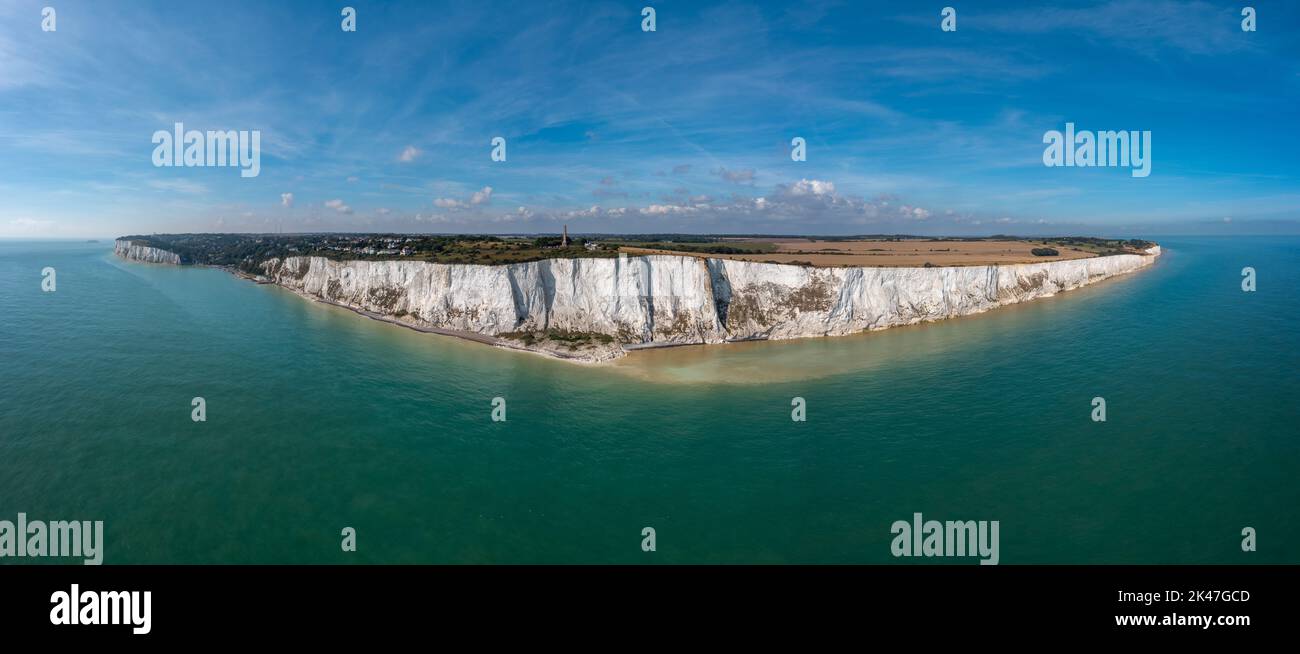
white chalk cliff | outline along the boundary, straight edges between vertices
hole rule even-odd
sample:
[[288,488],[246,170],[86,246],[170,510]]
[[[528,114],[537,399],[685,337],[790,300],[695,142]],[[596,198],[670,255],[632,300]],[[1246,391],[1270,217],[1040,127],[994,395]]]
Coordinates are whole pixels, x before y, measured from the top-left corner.
[[[668,255],[612,258],[554,259],[507,265],[440,264],[416,261],[335,261],[320,257],[274,258],[261,264],[268,279],[297,293],[417,327],[493,337],[509,335],[502,343],[568,358],[603,361],[639,347],[841,335],[980,313],[996,307],[1048,296],[1148,266],[1161,254],[1157,245],[1144,255],[1120,255],[1026,264],[916,268],[882,267],[811,267]],[[127,259],[155,263],[181,264],[178,254],[118,239],[114,251]],[[608,336],[609,344],[590,339],[576,350],[540,336],[547,332]],[[520,340],[520,334],[538,334],[540,340]]]
[[[594,346],[565,356],[590,360],[608,359],[635,347],[839,335],[980,313],[996,307],[1049,296],[1150,265],[1161,252],[1158,245],[1144,255],[1117,255],[1043,263],[929,268],[861,267],[821,268],[678,256],[560,259],[505,265],[466,265],[403,261],[333,261],[319,256],[267,260],[262,267],[272,281],[307,296],[388,317],[416,326],[493,336],[552,330],[612,336],[612,345]],[[529,349],[563,354],[555,348],[530,345]]]
[[116,239],[115,244],[115,253],[125,258],[143,262],[181,265],[181,258],[176,254],[166,250],[141,245],[125,239]]

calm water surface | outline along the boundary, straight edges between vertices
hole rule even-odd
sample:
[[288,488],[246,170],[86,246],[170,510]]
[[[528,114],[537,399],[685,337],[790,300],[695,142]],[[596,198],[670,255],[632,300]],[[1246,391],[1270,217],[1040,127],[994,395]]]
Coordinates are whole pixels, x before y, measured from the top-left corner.
[[[1152,269],[1052,298],[968,318],[851,337],[640,352],[611,366],[580,366],[385,325],[215,270],[135,264],[113,257],[110,243],[0,241],[0,518],[105,520],[105,562],[891,562],[889,525],[918,511],[933,519],[1000,520],[1002,563],[1300,563],[1300,351],[1300,237],[1169,238],[1165,255]],[[1260,551],[1246,556],[1238,545],[1245,525],[1258,529]],[[358,552],[341,553],[339,532],[346,525],[358,529]],[[1258,293],[1239,290],[1243,266],[1258,270]],[[491,398],[507,398],[508,421],[490,422]],[[656,527],[659,551],[642,554],[640,531]],[[57,268],[57,292],[40,292],[41,268]],[[808,422],[789,420],[793,396],[807,399]],[[190,400],[207,399],[207,422],[192,423]],[[1107,400],[1107,422],[1089,419],[1095,395]]]

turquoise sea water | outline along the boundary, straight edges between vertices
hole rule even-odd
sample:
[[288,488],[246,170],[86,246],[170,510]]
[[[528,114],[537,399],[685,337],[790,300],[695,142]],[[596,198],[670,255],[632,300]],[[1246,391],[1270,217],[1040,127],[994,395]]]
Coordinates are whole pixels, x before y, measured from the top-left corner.
[[[210,269],[159,266],[119,261],[104,243],[0,241],[0,518],[104,520],[106,563],[279,562],[892,562],[890,524],[918,512],[938,520],[999,520],[1002,563],[1300,563],[1300,351],[1300,237],[1165,238],[1166,256],[1146,271],[1040,301],[952,321],[843,338],[640,352],[614,366],[585,367],[390,326]],[[1247,265],[1258,271],[1258,292],[1242,293],[1240,272]],[[358,552],[342,553],[340,529],[356,528]],[[789,419],[794,395],[807,399],[808,422]],[[1241,529],[1257,529],[1258,552],[1241,552]],[[507,422],[491,422],[491,399],[507,398]],[[191,397],[207,401],[207,422],[191,422]],[[41,292],[41,269],[57,270],[57,292]],[[1090,420],[1094,396],[1107,399],[1107,422]],[[641,529],[657,531],[657,552],[641,552]]]

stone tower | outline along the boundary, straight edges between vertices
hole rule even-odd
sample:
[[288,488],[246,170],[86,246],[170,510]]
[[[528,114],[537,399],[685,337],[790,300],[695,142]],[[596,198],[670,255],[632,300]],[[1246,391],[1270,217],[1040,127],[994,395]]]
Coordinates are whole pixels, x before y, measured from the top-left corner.
[[567,223],[563,227],[563,233],[562,238],[561,247],[568,247],[569,241],[567,234]]

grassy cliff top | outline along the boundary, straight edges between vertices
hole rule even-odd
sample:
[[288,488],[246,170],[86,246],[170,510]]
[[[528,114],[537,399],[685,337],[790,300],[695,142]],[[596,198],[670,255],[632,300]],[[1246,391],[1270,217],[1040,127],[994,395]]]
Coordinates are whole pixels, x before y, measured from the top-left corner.
[[719,257],[762,262],[817,266],[869,266],[978,265],[1071,259],[1118,254],[1140,253],[1155,244],[1141,239],[1106,239],[1090,237],[928,237],[887,235],[865,236],[728,236],[665,234],[627,235],[588,235],[571,237],[568,245],[562,245],[560,236],[435,235],[417,234],[327,234],[163,234],[127,236],[125,240],[177,253],[183,263],[228,266],[255,273],[264,260],[297,256],[320,256],[338,260],[410,260],[458,264],[498,264],[528,262],[551,258],[604,258],[627,254],[633,255],[660,254]]

